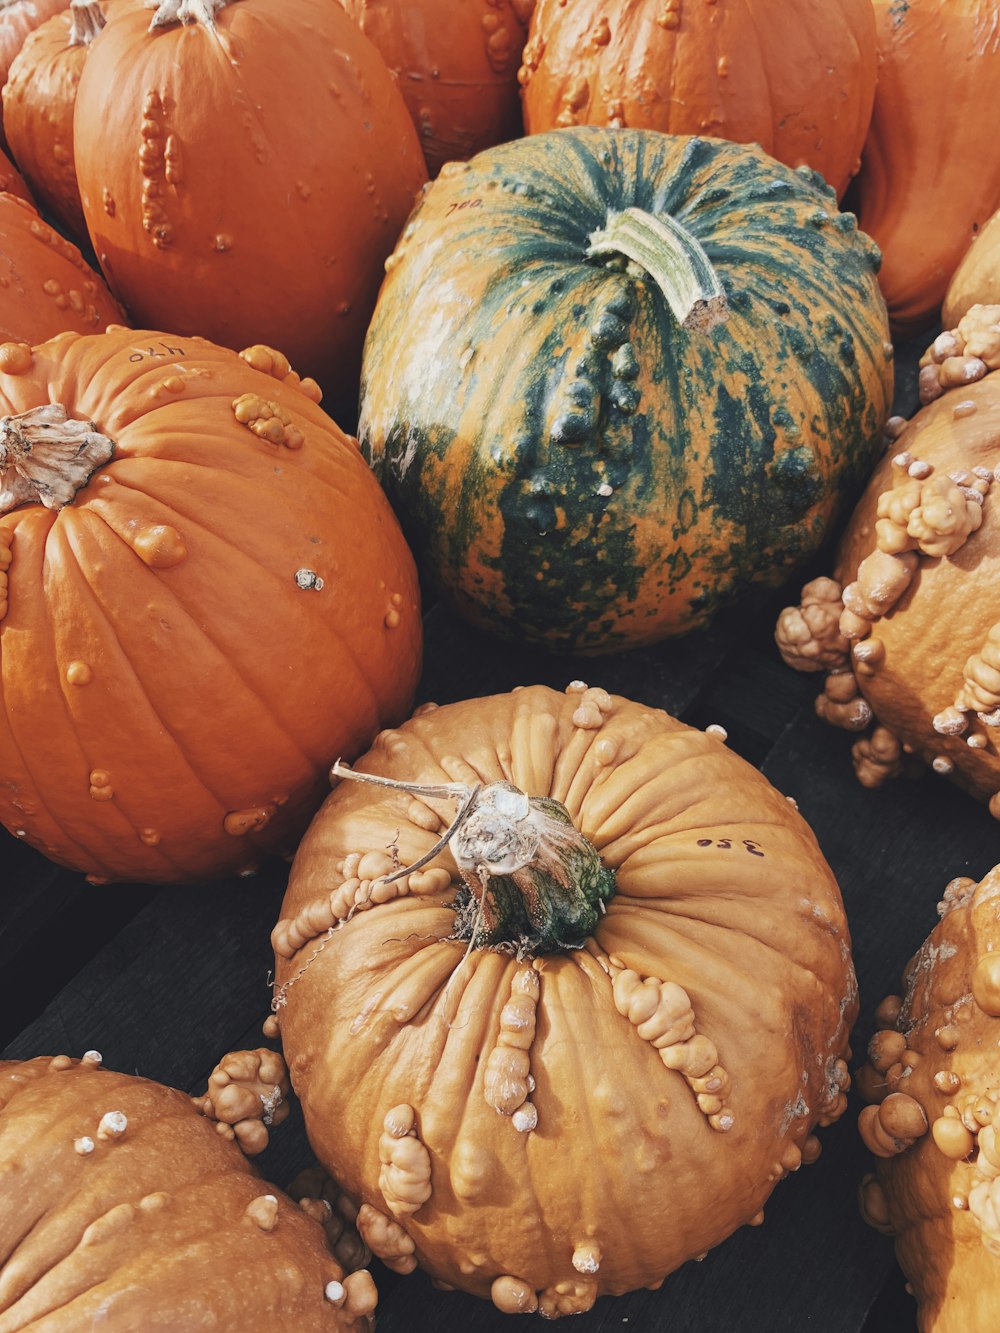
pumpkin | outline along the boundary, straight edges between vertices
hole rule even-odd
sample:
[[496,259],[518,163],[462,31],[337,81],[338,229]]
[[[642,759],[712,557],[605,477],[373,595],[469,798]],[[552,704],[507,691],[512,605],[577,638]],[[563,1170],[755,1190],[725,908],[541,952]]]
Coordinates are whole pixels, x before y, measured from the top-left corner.
[[720,736],[694,730],[655,710],[574,681],[563,694],[540,686],[422,711],[400,729],[384,732],[353,774],[346,770],[299,846],[277,928],[275,1018],[314,1152],[359,1207],[358,1230],[376,1254],[403,1273],[419,1262],[439,1281],[492,1298],[500,1310],[558,1315],[588,1310],[597,1296],[653,1284],[745,1223],[756,1223],[775,1182],[820,1151],[813,1129],[838,1117],[846,1103],[846,1041],[857,1003],[847,932],[838,888],[807,825],[758,772],[727,750]]
[[859,224],[875,239],[884,254],[880,280],[895,334],[909,338],[934,324],[953,271],[978,230],[1000,205],[1000,157],[985,151],[977,120],[978,108],[993,98],[1000,79],[1000,46],[990,35],[1000,22],[1000,0],[906,0],[873,0],[878,28],[879,72],[873,115],[856,183]]
[[816,710],[831,723],[862,733],[875,718],[875,730],[854,744],[855,767],[861,782],[872,787],[921,760],[988,803],[993,816],[1000,819],[1000,509],[1000,374],[1000,306],[976,307],[953,330],[942,333],[922,360],[920,382],[924,407],[909,424],[893,419],[891,451],[876,470],[842,538],[833,579],[820,578],[805,586],[800,606],[782,611],[776,636],[785,661],[800,669],[829,671]]
[[32,202],[27,186],[14,165],[4,153],[0,150],[0,193],[11,193],[28,202]]
[[[106,278],[138,324],[204,336],[234,348],[260,342],[280,347],[302,373],[318,378],[355,406],[361,346],[377,293],[382,267],[426,175],[417,137],[390,72],[342,9],[330,0],[164,0],[151,18],[144,6],[115,5],[81,75],[74,129],[77,174],[89,233]],[[109,125],[137,125],[142,149],[133,134],[109,134]]]
[[379,51],[397,79],[422,145],[429,174],[434,177],[446,161],[469,158],[479,151],[522,133],[517,73],[533,0],[437,0],[407,0],[406,4],[384,4],[377,0],[340,0],[346,10]]
[[14,155],[33,188],[42,208],[75,235],[86,239],[86,228],[76,178],[73,148],[73,119],[77,89],[90,44],[104,27],[106,6],[94,0],[73,0],[69,9],[59,12],[30,34],[12,65],[3,92],[4,129]]
[[713,140],[584,127],[538,135],[495,148],[442,173],[416,208],[392,257],[365,346],[359,435],[432,582],[461,613],[489,631],[566,651],[601,652],[655,641],[700,626],[751,582],[777,582],[819,545],[843,492],[857,487],[873,456],[891,396],[892,353],[875,276],[877,256],[820,182],[773,162],[758,149]]
[[0,194],[0,289],[4,294],[0,306],[0,342],[38,343],[65,331],[91,334],[125,318],[100,276],[87,265],[77,248],[46,223],[30,203],[11,194]]
[[[26,38],[34,29],[56,13],[68,7],[70,0],[0,0],[0,90],[5,85],[11,63],[20,50]],[[2,122],[0,120],[0,148],[6,148]]]
[[679,134],[707,134],[744,143],[755,143],[787,166],[809,165],[821,173],[840,196],[857,170],[875,96],[876,58],[874,18],[867,0],[770,0],[765,13],[751,0],[730,0],[725,5],[683,4],[678,0],[644,0],[624,6],[616,0],[537,0],[520,73],[526,130],[530,133],[579,124],[626,126]]
[[[370,1274],[364,1269],[347,1274],[327,1249],[316,1203],[301,1206],[261,1179],[246,1160],[224,1118],[216,1125],[198,1113],[187,1095],[149,1080],[104,1070],[99,1052],[90,1051],[79,1061],[63,1056],[0,1062],[0,1193],[5,1224],[0,1242],[0,1318],[6,1328],[100,1328],[116,1333],[156,1327],[188,1331],[225,1327],[260,1333],[274,1328],[355,1333],[370,1329],[376,1294]],[[227,1102],[255,1104],[258,1127],[265,1097],[280,1107],[282,1089],[274,1084],[258,1095],[258,1076],[273,1072],[272,1051],[235,1052],[219,1067],[234,1070]]]
[[953,329],[974,304],[993,305],[1000,303],[1000,210],[998,210],[977,233],[951,278],[942,308],[942,322],[946,329]]
[[868,1046],[869,1061],[857,1079],[870,1104],[861,1114],[860,1127],[864,1141],[877,1158],[875,1175],[862,1184],[862,1208],[869,1222],[895,1237],[896,1252],[918,1302],[918,1327],[922,1333],[965,1333],[994,1326],[1000,1294],[1000,935],[996,908],[1000,872],[998,865],[978,883],[966,876],[951,880],[937,909],[942,917],[905,969],[903,995],[888,996],[877,1012],[879,1027]]
[[419,671],[421,624],[414,566],[391,512],[355,446],[315,404],[316,385],[300,381],[280,354],[259,346],[241,356],[203,340],[119,328],[93,337],[63,336],[32,350],[18,343],[0,347],[0,593],[0,820],[55,860],[96,877],[170,882],[252,870],[265,852],[287,850],[323,797],[328,764],[341,753],[359,753],[383,723],[406,715]]

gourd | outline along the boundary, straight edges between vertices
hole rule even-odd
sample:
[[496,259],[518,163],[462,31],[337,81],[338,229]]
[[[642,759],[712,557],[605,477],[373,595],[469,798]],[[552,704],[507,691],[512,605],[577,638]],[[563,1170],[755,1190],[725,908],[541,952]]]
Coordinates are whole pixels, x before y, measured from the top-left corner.
[[877,254],[813,173],[790,171],[751,146],[584,126],[518,140],[443,171],[416,208],[392,256],[365,347],[359,434],[431,582],[461,614],[491,632],[564,651],[601,652],[652,642],[703,624],[752,582],[778,582],[819,544],[843,497],[859,485],[877,451],[891,393],[893,356],[876,281]]
[[277,969],[271,1034],[279,1031],[312,1146],[323,1164],[360,1206],[358,1229],[376,1254],[403,1273],[420,1264],[437,1280],[492,1298],[501,1310],[554,1316],[588,1310],[598,1295],[653,1284],[745,1223],[756,1224],[775,1182],[820,1151],[813,1129],[837,1118],[846,1104],[846,1044],[857,1003],[840,893],[807,825],[761,775],[727,750],[720,735],[698,732],[657,711],[574,681],[563,694],[539,686],[438,708],[428,704],[402,728],[384,732],[353,772],[336,765],[340,780],[300,844],[273,939]]
[[980,229],[955,270],[948,287],[942,308],[942,323],[946,329],[953,329],[974,304],[993,305],[1000,303],[1000,209]]
[[26,184],[9,158],[0,149],[0,193],[11,193],[31,203],[31,197]]
[[522,131],[517,73],[533,0],[490,0],[485,4],[468,0],[407,0],[406,4],[384,4],[376,0],[340,0],[344,8],[373,43],[395,75],[420,139],[430,176],[434,177],[446,161],[468,158],[483,149],[519,135]]
[[203,340],[119,328],[93,337],[63,336],[33,349],[17,343],[0,347],[0,772],[0,818],[10,830],[58,861],[95,877],[174,882],[253,870],[265,852],[288,850],[323,796],[328,764],[340,754],[360,752],[384,723],[405,716],[419,672],[421,627],[414,565],[391,512],[355,445],[316,405],[316,384],[300,380],[280,354],[258,345],[241,356]]
[[950,881],[937,908],[941,918],[905,969],[903,994],[888,997],[877,1010],[878,1029],[869,1045],[869,1062],[858,1075],[859,1087],[870,1104],[861,1114],[860,1129],[866,1144],[876,1157],[876,1172],[862,1183],[862,1209],[868,1221],[895,1238],[896,1254],[918,1302],[918,1327],[922,1333],[955,1333],[992,1327],[1000,1295],[1000,982],[1000,940],[996,909],[1000,872],[997,865],[978,883],[965,875]]
[[188,1096],[155,1082],[102,1069],[100,1053],[0,1062],[0,1201],[6,1223],[0,1236],[0,1317],[7,1328],[100,1328],[116,1333],[154,1327],[189,1330],[228,1327],[255,1333],[293,1327],[306,1333],[365,1333],[377,1298],[370,1274],[365,1269],[347,1273],[326,1247],[319,1201],[300,1204],[260,1178],[244,1156],[227,1117],[237,1103],[267,1139],[261,1119],[278,1121],[287,1087],[265,1081],[276,1069],[272,1051],[232,1052],[213,1074],[229,1089],[217,1124],[199,1113]]
[[841,196],[857,170],[872,111],[876,81],[875,23],[869,0],[770,0],[766,5],[740,0],[719,5],[669,0],[644,0],[625,6],[614,0],[537,0],[521,70],[526,130],[531,133],[582,123],[651,129],[674,134],[704,134],[759,146],[792,168],[803,163],[816,169]]
[[76,236],[86,239],[87,234],[76,178],[73,145],[73,118],[78,84],[91,42],[103,29],[107,5],[93,0],[72,0],[69,9],[59,12],[30,34],[12,65],[3,92],[4,128],[13,153],[44,210]]
[[[21,48],[26,38],[34,29],[60,10],[66,9],[71,0],[0,0],[0,90],[6,82],[10,65]],[[2,120],[0,120],[0,150],[7,147],[3,132]]]
[[[426,175],[417,137],[394,80],[373,47],[332,0],[163,0],[152,16],[143,6],[115,5],[81,75],[74,126],[76,168],[89,234],[108,283],[140,325],[202,336],[235,349],[258,342],[280,347],[298,368],[354,409],[361,347],[387,257]],[[136,125],[132,135],[108,135],[108,124]]]
[[874,238],[884,254],[880,280],[895,335],[908,338],[933,325],[953,272],[976,233],[1000,205],[1000,158],[984,149],[977,118],[980,107],[994,96],[1000,79],[1000,47],[991,35],[1000,22],[1000,0],[906,0],[874,0],[880,63],[874,110],[857,181],[856,207],[860,226]]
[[782,611],[775,637],[787,663],[801,670],[829,672],[816,711],[832,724],[860,733],[876,725],[853,745],[854,767],[862,784],[876,786],[921,760],[986,802],[995,818],[1000,818],[1000,522],[997,511],[1000,475],[1000,376],[1000,307],[976,306],[955,328],[940,335],[921,361],[920,392],[925,405],[909,424],[893,419],[890,452],[876,470],[841,540],[833,579],[819,578],[804,587],[800,606]]
[[48,225],[29,202],[12,194],[0,194],[0,289],[4,295],[0,305],[0,343],[38,343],[65,331],[97,333],[110,323],[121,323],[125,316],[100,276],[87,265],[77,248]]

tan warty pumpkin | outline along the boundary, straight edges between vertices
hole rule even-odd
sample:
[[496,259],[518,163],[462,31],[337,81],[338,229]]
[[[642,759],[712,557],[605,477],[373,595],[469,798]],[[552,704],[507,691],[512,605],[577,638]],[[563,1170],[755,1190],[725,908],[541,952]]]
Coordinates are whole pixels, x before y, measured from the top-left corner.
[[865,1178],[861,1202],[868,1221],[895,1237],[896,1252],[919,1304],[918,1326],[922,1333],[983,1333],[996,1327],[1000,1300],[1000,916],[1000,864],[978,883],[966,876],[950,881],[938,910],[942,918],[910,962],[904,976],[904,995],[887,997],[877,1012],[880,1028],[869,1044],[869,1064],[858,1074],[858,1086],[872,1105],[861,1113],[860,1130],[867,1145],[878,1159],[876,1176]]
[[316,384],[299,380],[282,355],[259,345],[240,355],[207,342],[119,328],[93,337],[66,335],[33,349],[15,343],[0,349],[0,821],[54,859],[95,876],[173,882],[253,869],[263,852],[288,849],[322,799],[327,768],[338,753],[362,751],[382,724],[406,715],[419,671],[421,626],[415,568],[387,502],[356,447],[316,404]]
[[[112,1333],[157,1329],[188,1333],[219,1329],[256,1333],[295,1329],[297,1333],[361,1333],[369,1329],[377,1295],[369,1272],[331,1255],[320,1219],[328,1212],[324,1204],[292,1189],[300,1204],[262,1180],[244,1156],[233,1130],[255,1125],[257,1148],[268,1137],[264,1124],[280,1120],[287,1084],[280,1059],[269,1050],[232,1052],[214,1072],[208,1095],[194,1106],[186,1095],[157,1083],[103,1069],[99,1052],[0,1064],[0,1329],[103,1330]],[[353,1260],[364,1259],[364,1249],[355,1242]]]
[[694,730],[657,711],[575,682],[562,694],[538,686],[422,712],[399,730],[385,732],[359,766],[369,781],[340,781],[298,850],[274,944],[277,960],[275,1015],[314,1150],[360,1207],[358,1226],[373,1251],[402,1272],[420,1263],[438,1280],[492,1298],[501,1310],[559,1315],[588,1310],[598,1295],[650,1285],[746,1223],[755,1224],[776,1181],[820,1152],[813,1129],[838,1117],[845,1106],[847,1037],[857,1006],[848,935],[838,888],[807,825],[764,777],[726,749],[722,736]]
[[874,787],[920,759],[974,794],[1000,819],[1000,377],[1000,306],[976,306],[951,330],[941,334],[921,361],[920,392],[925,405],[908,425],[897,417],[888,423],[893,437],[888,455],[876,470],[841,542],[834,579],[818,578],[804,587],[800,606],[782,611],[775,638],[787,663],[800,670],[829,672],[816,711],[830,723],[861,733],[876,719],[874,730],[854,745],[854,762],[863,784]]

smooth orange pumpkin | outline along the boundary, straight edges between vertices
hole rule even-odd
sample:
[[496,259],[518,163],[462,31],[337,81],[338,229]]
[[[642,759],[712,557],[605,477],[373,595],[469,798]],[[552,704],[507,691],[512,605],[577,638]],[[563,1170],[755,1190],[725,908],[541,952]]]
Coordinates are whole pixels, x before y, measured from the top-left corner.
[[870,0],[728,0],[727,4],[683,3],[679,0],[646,0],[624,5],[617,0],[537,0],[521,71],[525,125],[529,134],[569,125],[589,124],[652,129],[674,134],[704,134],[759,146],[789,167],[805,164],[819,171],[840,196],[857,170],[875,96],[876,68],[875,30]]
[[977,231],[1000,205],[1000,155],[985,150],[980,120],[982,106],[990,105],[1000,84],[1000,44],[995,39],[1000,20],[1000,0],[873,0],[878,25],[879,75],[873,115],[856,185],[859,225],[876,240],[884,255],[879,278],[895,334],[908,338],[933,324],[955,268]]
[[[68,7],[70,0],[0,0],[0,90],[6,82],[10,65],[20,50],[26,38],[34,29],[56,13]],[[2,120],[0,120],[0,148],[6,148]]]
[[315,384],[300,382],[281,355],[257,346],[241,356],[202,340],[120,329],[93,337],[64,336],[34,349],[8,343],[0,352],[0,647],[0,820],[55,860],[95,876],[173,882],[253,869],[265,851],[288,850],[323,797],[328,765],[340,753],[359,753],[384,722],[405,716],[419,672],[421,628],[415,568],[388,504],[356,447],[315,404]]
[[858,1076],[859,1087],[873,1104],[861,1113],[860,1127],[864,1140],[877,1159],[876,1176],[866,1178],[862,1191],[862,1208],[869,1222],[895,1237],[896,1252],[918,1302],[918,1328],[925,1333],[968,1333],[994,1327],[1000,1299],[1000,933],[996,908],[1000,887],[999,865],[979,882],[963,876],[949,882],[938,910],[942,917],[905,969],[903,994],[888,997],[878,1009],[879,1028],[869,1044],[869,1062]]
[[[237,1145],[224,1108],[217,1124],[199,1114],[187,1095],[149,1080],[102,1069],[100,1052],[90,1051],[79,1062],[66,1056],[0,1063],[0,1320],[5,1328],[101,1328],[111,1333],[132,1333],[138,1329],[206,1330],[224,1328],[250,1333],[293,1328],[304,1333],[365,1333],[377,1299],[368,1271],[345,1272],[325,1244],[321,1203],[300,1205],[258,1176]],[[219,1067],[234,1071],[226,1101],[249,1103],[258,1128],[265,1098],[281,1110],[281,1087],[260,1084],[276,1061],[272,1051],[235,1052]]]
[[357,1223],[371,1249],[404,1272],[419,1262],[437,1279],[491,1298],[502,1310],[558,1316],[588,1309],[598,1295],[650,1284],[759,1216],[776,1181],[820,1151],[813,1129],[838,1117],[846,1103],[846,1043],[857,1002],[840,893],[808,827],[785,798],[714,736],[683,725],[664,714],[575,681],[563,694],[538,686],[439,708],[428,705],[401,729],[383,733],[357,770],[402,787],[341,780],[314,821],[298,850],[274,941],[278,982],[273,1006],[312,1145],[321,1161],[361,1206]]
[[[395,82],[378,54],[333,0],[215,0],[193,7],[166,0],[153,15],[143,5],[115,5],[87,61],[79,86],[74,132],[77,174],[91,240],[108,282],[139,324],[208,337],[231,348],[261,342],[280,347],[300,371],[337,390],[340,402],[356,402],[361,346],[388,256],[426,174],[417,137]],[[135,125],[132,134],[108,134],[108,125]]]
[[533,0],[415,0],[385,5],[381,0],[340,0],[346,10],[379,51],[394,73],[420,138],[430,176],[435,176],[446,161],[467,159],[483,149],[515,137],[522,132],[517,73]]
[[942,323],[946,329],[953,329],[966,313],[976,304],[989,305],[1000,304],[1000,210],[998,210],[977,233],[952,276],[942,307]]

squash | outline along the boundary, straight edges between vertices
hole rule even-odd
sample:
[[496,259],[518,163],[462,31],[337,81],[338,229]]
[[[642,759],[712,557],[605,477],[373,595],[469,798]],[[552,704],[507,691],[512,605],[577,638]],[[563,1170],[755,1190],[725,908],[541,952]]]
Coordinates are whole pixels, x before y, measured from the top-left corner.
[[[115,5],[81,76],[74,127],[76,166],[87,225],[102,271],[137,323],[202,336],[234,348],[260,342],[280,347],[298,368],[354,410],[362,342],[387,257],[426,175],[417,137],[394,80],[375,50],[333,0],[163,0],[151,19],[144,5]],[[134,125],[129,134],[109,133],[109,125]]]
[[1000,304],[1000,209],[978,231],[951,278],[942,308],[942,323],[946,329],[953,329],[974,304],[995,305]]
[[[346,1274],[325,1243],[319,1202],[300,1205],[261,1178],[243,1157],[224,1108],[217,1124],[199,1114],[187,1095],[149,1080],[104,1070],[99,1052],[89,1051],[78,1061],[66,1056],[0,1062],[0,1204],[5,1222],[0,1239],[0,1316],[6,1328],[101,1328],[113,1333],[156,1328],[183,1330],[238,1327],[244,1333],[291,1327],[306,1333],[365,1333],[377,1296],[370,1274],[364,1269]],[[233,1052],[215,1071],[228,1081],[228,1105],[249,1104],[251,1122],[267,1134],[260,1119],[288,1109],[281,1100],[288,1087],[266,1081],[281,1064],[271,1051]]]
[[33,202],[26,184],[14,165],[4,153],[0,150],[0,193],[10,193],[30,203]]
[[856,488],[874,456],[892,392],[892,352],[875,275],[878,255],[811,172],[792,172],[753,148],[713,140],[584,127],[516,140],[442,172],[413,214],[392,257],[365,346],[359,434],[431,582],[461,614],[489,631],[562,651],[603,652],[656,641],[705,623],[752,582],[777,583],[819,545],[843,495]]
[[[71,0],[0,0],[0,91],[6,82],[10,65],[20,50],[26,38],[34,29],[56,13],[67,8]],[[3,132],[2,120],[0,120],[0,150],[7,147]]]
[[792,167],[804,164],[816,169],[841,196],[857,170],[872,111],[876,81],[875,25],[870,0],[770,0],[765,6],[750,0],[730,0],[723,5],[650,0],[624,5],[615,0],[537,0],[521,72],[526,130],[530,133],[579,124],[626,126],[679,134],[706,134],[743,143],[757,143],[769,154]]
[[874,473],[840,543],[834,579],[819,579],[805,586],[801,606],[782,611],[776,637],[786,662],[801,669],[830,671],[816,709],[829,722],[862,733],[874,719],[875,729],[854,744],[855,768],[862,783],[872,787],[921,760],[989,804],[990,813],[1000,819],[1000,487],[1000,312],[1000,307],[975,306],[954,330],[941,334],[921,362],[920,385],[924,406],[911,422],[891,421],[891,451]]
[[73,120],[78,83],[91,43],[104,27],[106,6],[94,0],[72,0],[69,9],[59,12],[30,34],[12,65],[3,92],[3,124],[11,149],[43,209],[77,237],[88,237],[76,177],[73,147]]
[[335,766],[340,780],[300,844],[273,940],[276,958],[275,1022],[316,1155],[360,1207],[358,1228],[374,1252],[404,1273],[419,1262],[436,1280],[492,1298],[501,1310],[557,1316],[589,1309],[597,1296],[653,1284],[745,1223],[755,1224],[776,1181],[820,1152],[813,1128],[836,1119],[846,1104],[846,1042],[857,1004],[847,929],[837,885],[807,825],[761,775],[727,750],[719,735],[695,731],[660,712],[574,681],[563,694],[539,686],[438,708],[428,704],[404,727],[383,733],[354,772]]
[[0,194],[0,289],[4,294],[0,306],[0,342],[39,343],[64,331],[95,333],[125,317],[100,276],[88,266],[77,248],[48,225],[29,202],[12,194]]
[[377,0],[340,0],[345,9],[375,46],[395,75],[420,139],[430,176],[434,177],[446,161],[468,158],[486,148],[522,133],[517,74],[533,0],[492,0],[485,6],[473,0],[409,0],[404,4],[385,4]]
[[861,1205],[868,1221],[895,1238],[896,1253],[919,1305],[917,1324],[922,1333],[961,1333],[993,1327],[1000,1298],[1000,938],[996,908],[1000,874],[998,865],[979,882],[965,876],[951,880],[937,909],[942,918],[909,963],[904,976],[904,994],[887,997],[877,1012],[879,1028],[869,1044],[869,1062],[858,1075],[858,1085],[871,1104],[861,1113],[860,1128],[866,1144],[876,1157],[876,1175],[865,1178]]
[[873,0],[878,27],[879,73],[873,115],[856,184],[858,221],[884,252],[880,280],[895,335],[908,338],[933,325],[955,267],[976,233],[1000,204],[1000,155],[984,150],[978,110],[993,99],[1000,81],[1000,44],[994,38],[1000,19],[1000,0]]
[[421,625],[414,565],[387,504],[355,446],[316,405],[316,385],[298,379],[280,354],[259,346],[241,356],[201,340],[118,328],[96,337],[62,336],[32,350],[19,343],[0,347],[0,768],[0,821],[56,861],[96,877],[174,882],[253,870],[264,852],[288,850],[323,797],[328,764],[339,754],[360,752],[383,723],[406,715],[419,672]]

